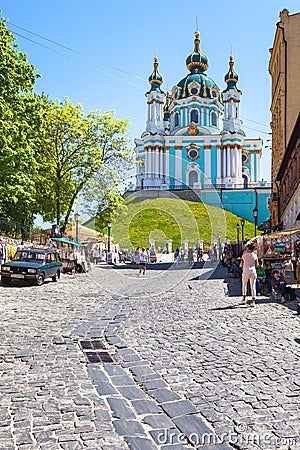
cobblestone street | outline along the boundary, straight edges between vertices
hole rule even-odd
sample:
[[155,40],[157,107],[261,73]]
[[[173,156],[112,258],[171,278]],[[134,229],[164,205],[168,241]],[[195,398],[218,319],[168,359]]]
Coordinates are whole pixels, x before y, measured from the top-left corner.
[[171,267],[167,270],[148,270],[144,277],[131,266],[94,266],[90,273],[73,276],[64,275],[59,283],[47,282],[41,287],[0,287],[1,309],[0,378],[0,449],[47,449],[160,450],[198,448],[205,450],[248,449],[295,450],[300,448],[300,409],[299,405],[300,371],[300,319],[292,302],[283,305],[265,297],[259,297],[255,308],[240,305],[239,282],[233,279],[224,280],[225,270],[209,263],[203,268]]

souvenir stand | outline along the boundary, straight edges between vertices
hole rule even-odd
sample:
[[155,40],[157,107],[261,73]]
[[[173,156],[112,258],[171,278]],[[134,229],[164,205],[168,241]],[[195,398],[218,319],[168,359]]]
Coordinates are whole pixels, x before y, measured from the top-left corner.
[[90,265],[85,251],[88,244],[86,243],[76,242],[71,240],[67,238],[52,238],[52,241],[55,241],[59,243],[57,250],[59,254],[63,265],[62,269],[62,273],[75,273],[73,272],[81,273],[86,272],[90,269]]
[[291,230],[287,230],[260,236],[256,238],[257,253],[259,258],[262,258],[265,269],[269,270],[276,269],[284,271],[294,255],[300,236],[300,229],[295,229]]

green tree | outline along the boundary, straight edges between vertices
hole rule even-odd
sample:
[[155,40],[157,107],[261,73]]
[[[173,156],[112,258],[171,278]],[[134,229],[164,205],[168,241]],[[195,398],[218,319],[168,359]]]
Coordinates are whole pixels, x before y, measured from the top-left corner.
[[130,159],[132,151],[128,147],[128,139],[126,135],[128,126],[128,119],[116,119],[114,112],[108,111],[101,113],[97,111],[92,111],[86,114],[81,105],[73,105],[67,97],[63,102],[55,101],[49,102],[49,108],[45,109],[44,116],[44,127],[41,136],[39,159],[39,178],[38,199],[44,219],[50,221],[54,220],[65,229],[79,194],[86,185],[93,177],[97,173],[110,165],[117,167],[121,161]]
[[7,218],[27,224],[32,224],[34,214],[37,210],[35,194],[35,172],[36,168],[35,151],[35,143],[36,129],[40,123],[41,104],[45,100],[41,97],[33,94],[34,83],[38,76],[35,67],[28,63],[26,55],[20,51],[14,36],[7,28],[5,19],[1,17],[0,22],[0,180],[0,215]]

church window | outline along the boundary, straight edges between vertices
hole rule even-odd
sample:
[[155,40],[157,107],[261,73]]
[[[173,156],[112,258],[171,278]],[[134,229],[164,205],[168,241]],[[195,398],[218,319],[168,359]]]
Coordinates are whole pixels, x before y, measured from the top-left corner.
[[217,126],[217,116],[215,112],[212,112],[211,115],[211,125],[213,126]]
[[212,91],[212,97],[216,98],[217,96],[216,92],[214,91]]
[[195,159],[199,158],[199,149],[194,147],[190,148],[188,148],[187,151],[187,156],[189,159],[194,161]]
[[191,94],[195,95],[198,94],[198,89],[194,87],[191,89]]
[[246,154],[242,154],[242,163],[245,164],[248,162],[248,158]]
[[179,122],[180,116],[178,112],[175,112],[174,122],[174,126],[176,127],[179,126]]
[[198,123],[199,119],[199,117],[198,110],[194,109],[191,112],[191,122]]

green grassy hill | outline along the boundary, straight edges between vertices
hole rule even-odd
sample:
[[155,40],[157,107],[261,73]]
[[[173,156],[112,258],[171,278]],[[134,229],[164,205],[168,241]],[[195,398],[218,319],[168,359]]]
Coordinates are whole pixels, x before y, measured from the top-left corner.
[[[138,197],[128,197],[125,201],[112,225],[112,235],[115,242],[119,242],[122,248],[126,248],[130,249],[134,247],[141,246],[149,247],[149,238],[155,239],[156,247],[161,246],[165,246],[167,239],[173,239],[173,249],[177,246],[181,246],[183,240],[187,239],[190,245],[196,245],[199,239],[203,240],[205,245],[210,246],[214,240],[218,241],[218,235],[220,235],[220,240],[225,242],[228,240],[235,243],[237,239],[236,223],[240,223],[241,218],[227,211],[206,204],[169,198],[160,198],[150,199]],[[244,232],[244,239],[248,239],[254,236],[254,226],[251,222],[245,221]],[[242,238],[241,227],[239,237]]]

